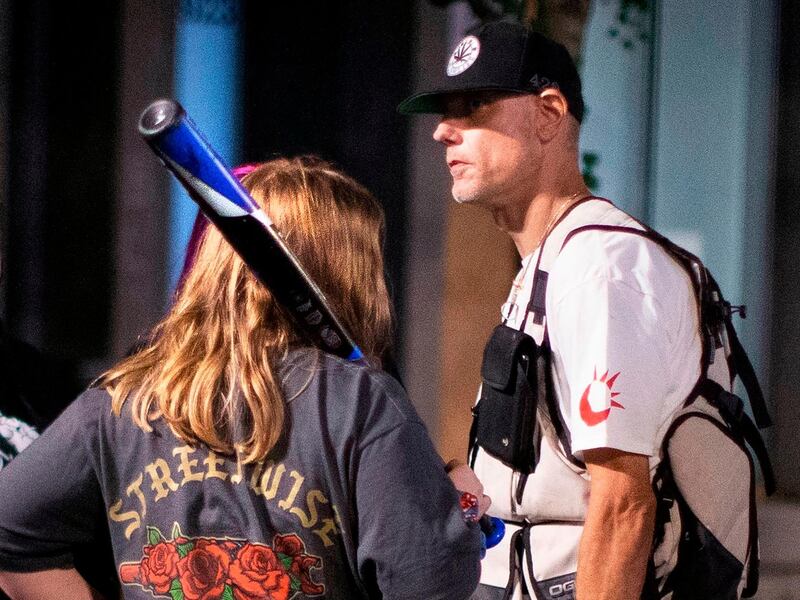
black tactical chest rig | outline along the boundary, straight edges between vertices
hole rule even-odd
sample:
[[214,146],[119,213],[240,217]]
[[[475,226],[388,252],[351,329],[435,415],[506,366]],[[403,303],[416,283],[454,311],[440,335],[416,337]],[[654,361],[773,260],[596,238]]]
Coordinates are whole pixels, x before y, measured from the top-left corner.
[[[703,599],[738,598],[739,583],[746,566],[746,584],[741,597],[752,597],[758,586],[758,551],[753,460],[745,446],[749,446],[759,463],[767,496],[775,491],[775,480],[766,448],[758,430],[771,424],[753,367],[739,340],[732,323],[732,314],[746,315],[744,307],[735,307],[723,299],[717,283],[699,259],[641,223],[640,228],[589,223],[570,230],[563,239],[561,249],[575,236],[585,231],[601,231],[642,236],[663,248],[689,275],[699,309],[702,347],[700,375],[684,406],[666,432],[662,445],[662,459],[652,483],[659,506],[653,547],[655,553],[664,541],[664,532],[670,522],[679,522],[681,538],[673,566],[659,568],[652,560],[642,598]],[[540,268],[547,240],[545,236],[535,267],[532,290],[520,330],[507,326],[506,321],[496,327],[484,350],[481,397],[473,410],[474,419],[470,433],[470,464],[474,464],[478,447],[520,474],[515,494],[519,503],[529,474],[535,472],[543,434],[555,435],[567,459],[579,470],[586,466],[572,455],[569,431],[559,410],[552,379],[550,348],[544,315],[548,272]],[[747,559],[743,562],[733,557],[705,526],[701,510],[690,502],[692,482],[672,475],[685,470],[672,468],[673,455],[680,455],[673,438],[683,440],[686,436],[680,427],[698,418],[735,447],[749,461],[749,532],[747,542]],[[719,382],[709,377],[709,368],[717,360],[725,360],[730,380]],[[738,376],[749,398],[753,419],[744,411],[744,401],[729,391]],[[527,321],[545,326],[541,345],[524,332]],[[701,450],[715,451],[703,440],[695,440]],[[533,590],[535,598],[549,598],[542,590]],[[523,564],[522,549],[517,564]]]

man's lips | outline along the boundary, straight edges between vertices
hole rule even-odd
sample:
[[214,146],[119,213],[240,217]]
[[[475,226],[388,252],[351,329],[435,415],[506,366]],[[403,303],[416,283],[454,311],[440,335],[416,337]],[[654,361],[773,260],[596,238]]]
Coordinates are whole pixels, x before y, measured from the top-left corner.
[[451,173],[454,177],[462,173],[469,165],[467,162],[459,160],[451,160],[447,163]]

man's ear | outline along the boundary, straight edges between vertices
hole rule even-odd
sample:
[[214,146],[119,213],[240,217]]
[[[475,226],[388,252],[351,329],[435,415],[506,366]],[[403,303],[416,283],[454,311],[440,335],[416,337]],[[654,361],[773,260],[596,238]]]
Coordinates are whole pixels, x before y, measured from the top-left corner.
[[542,142],[546,142],[552,140],[558,132],[564,126],[568,111],[568,105],[566,100],[562,93],[555,88],[547,88],[537,95],[538,103],[536,129],[537,134]]

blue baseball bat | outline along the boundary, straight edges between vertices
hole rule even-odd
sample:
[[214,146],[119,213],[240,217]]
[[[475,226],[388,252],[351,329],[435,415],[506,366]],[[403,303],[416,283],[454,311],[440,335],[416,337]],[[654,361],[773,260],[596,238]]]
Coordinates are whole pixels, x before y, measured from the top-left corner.
[[[363,353],[334,314],[323,293],[306,272],[269,217],[256,203],[202,135],[178,102],[168,99],[153,101],[143,112],[139,121],[139,132],[164,165],[184,187],[190,196],[258,278],[290,313],[309,337],[324,350],[352,361],[363,360]],[[486,538],[486,548],[492,548],[504,536],[504,524],[500,519],[484,516],[479,522]]]
[[258,278],[290,313],[301,328],[323,350],[352,361],[363,359],[362,352],[331,309],[323,293],[310,277],[286,243],[270,218],[256,203],[204,138],[178,102],[167,99],[153,101],[143,112],[139,121],[139,132],[155,153]]

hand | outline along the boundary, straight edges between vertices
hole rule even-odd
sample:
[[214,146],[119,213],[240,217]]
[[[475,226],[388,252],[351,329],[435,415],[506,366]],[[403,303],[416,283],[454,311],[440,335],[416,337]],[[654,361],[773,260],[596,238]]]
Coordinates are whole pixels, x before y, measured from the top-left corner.
[[483,486],[473,471],[463,462],[458,459],[454,459],[447,463],[445,469],[456,489],[461,492],[468,492],[479,498],[479,517],[483,516],[489,508],[491,504],[491,500],[489,496],[485,495]]

